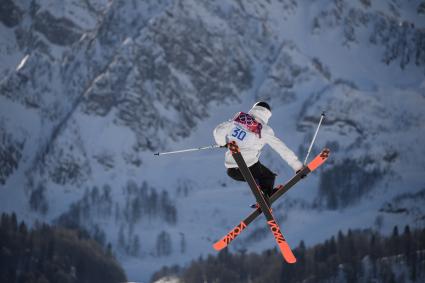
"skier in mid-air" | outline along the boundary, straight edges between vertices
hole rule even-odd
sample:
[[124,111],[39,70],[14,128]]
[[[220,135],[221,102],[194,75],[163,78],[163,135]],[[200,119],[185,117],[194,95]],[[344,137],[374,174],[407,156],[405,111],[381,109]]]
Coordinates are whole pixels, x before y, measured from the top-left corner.
[[[309,148],[303,165],[296,156],[281,140],[276,137],[271,127],[267,123],[272,114],[270,106],[265,102],[257,102],[248,113],[238,112],[233,119],[218,125],[214,130],[214,137],[217,144],[210,146],[173,151],[155,153],[156,156],[223,147],[228,147],[225,157],[225,165],[227,169],[227,174],[232,178],[239,181],[247,181],[252,192],[258,202],[250,207],[257,208],[243,220],[224,237],[214,243],[213,247],[218,251],[228,246],[258,215],[263,214],[285,260],[289,263],[295,263],[296,259],[272,213],[270,205],[285,193],[299,181],[324,163],[328,158],[330,150],[326,148],[311,161],[307,164],[308,157],[325,114],[322,113],[319,123]],[[277,175],[259,162],[260,153],[265,144],[269,144],[297,173],[284,185],[274,188],[274,182]]]
[[[267,123],[272,114],[271,109],[268,103],[261,101],[254,104],[254,105],[248,113],[240,112],[235,115],[233,119],[220,124],[215,128],[213,133],[215,140],[218,145],[224,146],[233,141],[237,143],[241,153],[254,178],[265,196],[269,197],[273,194],[275,179],[277,175],[265,166],[259,162],[259,158],[261,151],[265,144],[270,145],[292,168],[296,172],[302,169],[303,165],[295,154],[278,138],[274,135],[274,131]],[[239,181],[245,181],[245,180],[232,156],[232,154],[229,149],[225,154],[225,166],[227,169],[227,174],[233,179]]]

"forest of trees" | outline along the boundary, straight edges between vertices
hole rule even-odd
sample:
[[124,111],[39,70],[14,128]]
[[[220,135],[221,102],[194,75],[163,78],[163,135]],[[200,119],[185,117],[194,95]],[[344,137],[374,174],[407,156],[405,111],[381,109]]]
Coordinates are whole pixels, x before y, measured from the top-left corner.
[[[319,202],[327,208],[333,210],[349,206],[357,202],[365,195],[370,192],[376,183],[383,175],[383,173],[377,169],[369,170],[365,170],[365,165],[363,164],[358,164],[358,161],[348,159],[344,159],[340,164],[336,164],[330,169],[322,171],[319,186]],[[368,164],[368,160],[362,160],[366,164]],[[344,191],[340,189],[344,187]]]
[[[95,187],[86,190],[81,199],[71,204],[70,209],[58,217],[54,223],[59,226],[71,229],[75,229],[86,230],[93,238],[103,246],[107,245],[106,240],[106,234],[101,228],[93,219],[107,219],[113,216],[118,227],[119,224],[118,235],[118,244],[116,247],[119,251],[135,257],[142,256],[144,247],[141,246],[140,236],[134,228],[136,224],[141,222],[142,220],[150,222],[159,218],[169,225],[176,225],[178,220],[177,209],[173,201],[168,192],[163,190],[158,193],[156,188],[149,186],[147,182],[142,182],[140,185],[133,181],[128,181],[126,185],[122,188],[122,192],[125,197],[125,201],[122,205],[113,199],[112,189],[109,185],[105,185],[101,188]],[[160,233],[157,240],[156,255],[161,256],[167,255],[171,253],[171,240],[168,235]],[[33,196],[38,207],[42,207],[43,203],[39,201],[42,190]],[[179,193],[183,196],[187,195],[189,189],[187,184],[183,184]]]
[[114,283],[126,281],[125,273],[113,257],[110,245],[105,251],[96,241],[89,238],[87,233],[37,223],[30,230],[24,222],[19,223],[15,214],[10,215],[3,213],[0,219],[0,282],[17,283],[47,283],[51,282],[72,283],[102,283],[109,282]]
[[165,276],[177,276],[183,283],[193,283],[197,282],[212,283],[230,282],[235,283],[249,282],[254,283],[303,282],[307,283],[332,282],[377,282],[394,283],[425,282],[425,229],[412,231],[408,225],[401,234],[396,225],[391,236],[385,237],[371,230],[355,231],[350,230],[345,234],[341,232],[323,243],[307,248],[302,241],[294,251],[298,261],[296,264],[292,265],[284,263],[281,254],[276,250],[269,250],[260,254],[242,252],[230,253],[227,249],[222,251],[216,256],[201,257],[184,268],[177,266],[165,267],[152,276],[152,282]]
[[[145,181],[140,185],[130,180],[122,189],[125,201],[121,208],[119,203],[113,200],[112,189],[109,185],[105,185],[100,189],[96,186],[91,189],[87,189],[81,199],[71,205],[70,209],[57,219],[59,225],[72,228],[77,227],[84,226],[86,220],[95,217],[101,217],[105,218],[114,216],[117,223],[122,220],[129,224],[134,225],[144,218],[149,221],[154,219],[159,218],[169,224],[174,225],[177,223],[177,210],[172,200],[167,191],[162,190],[159,194],[154,187],[150,187]],[[40,199],[35,197],[42,193],[39,193],[33,198]]]

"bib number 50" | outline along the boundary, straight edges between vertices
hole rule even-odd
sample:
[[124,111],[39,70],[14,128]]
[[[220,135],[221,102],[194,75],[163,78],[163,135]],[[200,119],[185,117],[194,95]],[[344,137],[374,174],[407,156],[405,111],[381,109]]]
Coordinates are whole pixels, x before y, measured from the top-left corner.
[[247,133],[243,130],[239,128],[234,128],[232,134],[232,136],[240,140],[241,141],[243,141],[246,136]]

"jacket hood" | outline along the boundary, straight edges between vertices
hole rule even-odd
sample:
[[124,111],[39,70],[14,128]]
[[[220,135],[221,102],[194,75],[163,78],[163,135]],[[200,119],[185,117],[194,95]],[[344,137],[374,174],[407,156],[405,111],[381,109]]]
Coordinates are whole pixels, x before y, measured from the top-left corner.
[[271,111],[270,111],[266,108],[259,106],[255,106],[250,109],[248,113],[249,114],[250,114],[255,117],[255,118],[260,120],[263,124],[267,124],[268,122],[268,121],[272,115]]

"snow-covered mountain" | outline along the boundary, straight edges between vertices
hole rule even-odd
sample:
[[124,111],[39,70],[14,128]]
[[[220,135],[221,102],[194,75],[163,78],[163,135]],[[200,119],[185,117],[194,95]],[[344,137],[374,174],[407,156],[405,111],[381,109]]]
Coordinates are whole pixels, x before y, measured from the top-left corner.
[[[309,245],[350,227],[372,227],[388,231],[396,224],[424,225],[425,184],[422,173],[425,168],[423,140],[425,136],[425,2],[416,0],[358,1],[339,0],[199,1],[105,1],[3,0],[0,5],[0,202],[2,211],[14,211],[29,221],[39,220],[87,228],[100,242],[111,243],[131,280],[147,280],[150,274],[165,264],[182,263],[214,251],[210,245],[246,216],[253,199],[245,184],[232,181],[225,175],[222,149],[162,157],[153,156],[153,152],[213,144],[212,130],[219,123],[232,117],[235,112],[248,109],[257,100],[268,100],[274,112],[270,123],[279,137],[303,159],[321,112],[326,111],[327,117],[319,135],[313,154],[325,146],[331,147],[332,156],[324,168],[298,185],[274,210],[290,243],[295,245],[303,238]],[[260,250],[274,246],[261,220],[257,222],[232,244],[231,249]],[[262,156],[262,161],[279,173],[279,183],[291,177],[292,170],[269,149]]]

